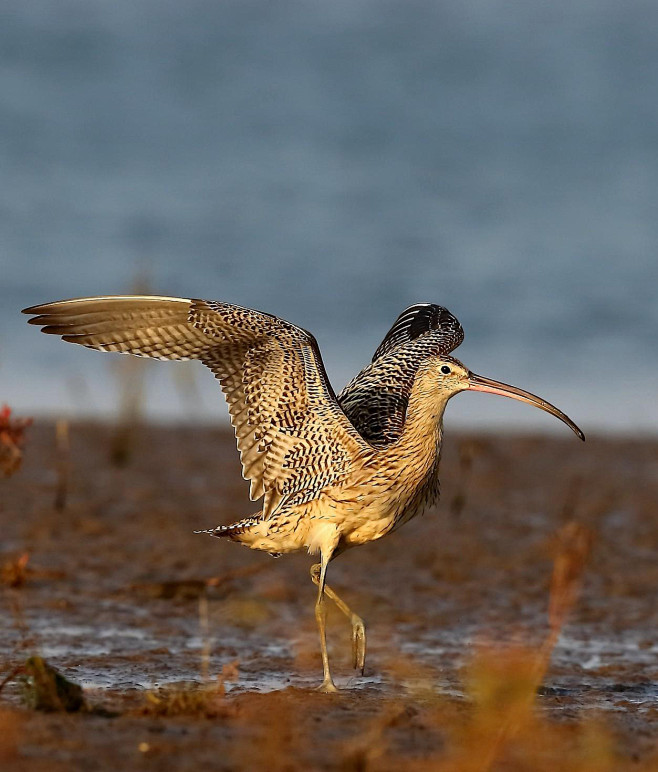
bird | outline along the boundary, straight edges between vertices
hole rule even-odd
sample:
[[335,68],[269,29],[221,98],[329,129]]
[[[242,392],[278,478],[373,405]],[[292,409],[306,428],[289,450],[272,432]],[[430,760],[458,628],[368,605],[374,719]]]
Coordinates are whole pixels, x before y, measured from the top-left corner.
[[542,409],[564,422],[583,441],[585,435],[568,416],[546,400],[514,386],[475,374],[450,354],[465,338],[461,324],[446,308],[432,303],[415,303],[400,314],[376,350],[371,362],[337,395],[330,384],[315,337],[304,329],[274,315],[225,302],[149,295],[83,297],[33,306],[23,310],[42,331],[93,349],[167,360],[199,360],[213,372],[226,398],[245,479],[250,482],[249,499],[261,502],[261,510],[236,522],[194,532],[232,541],[275,556],[304,551],[320,557],[309,572],[317,590],[315,608],[324,677],[318,690],[329,693],[338,691],[331,673],[326,642],[326,599],[332,601],[351,623],[352,665],[363,674],[366,652],[365,623],[326,582],[328,563],[347,550],[387,536],[437,502],[444,413],[448,400],[463,391],[477,391],[513,398]]

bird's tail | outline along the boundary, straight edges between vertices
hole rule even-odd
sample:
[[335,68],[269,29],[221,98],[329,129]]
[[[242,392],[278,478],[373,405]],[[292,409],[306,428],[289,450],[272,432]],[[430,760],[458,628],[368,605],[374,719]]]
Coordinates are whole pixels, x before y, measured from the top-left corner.
[[[261,513],[244,519],[228,525],[221,525],[212,529],[198,530],[193,532],[199,534],[207,534],[219,538],[227,538],[251,548],[262,550],[269,553],[273,557],[279,557],[281,553],[269,548],[269,545],[262,543],[262,534],[259,539],[258,531],[255,527],[263,523],[264,519]],[[254,544],[258,541],[258,547]]]
[[222,525],[215,528],[199,530],[194,530],[193,533],[196,534],[206,534],[220,538],[230,538],[231,532],[230,526],[226,526]]
[[253,516],[228,525],[220,525],[214,528],[194,531],[195,534],[207,534],[219,538],[228,538],[235,541],[244,541],[240,537],[260,522],[262,518],[257,516]]

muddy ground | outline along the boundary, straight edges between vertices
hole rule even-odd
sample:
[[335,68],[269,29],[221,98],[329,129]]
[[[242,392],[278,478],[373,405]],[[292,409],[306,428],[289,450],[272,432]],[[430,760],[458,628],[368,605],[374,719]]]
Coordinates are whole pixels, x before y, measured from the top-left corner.
[[[111,463],[112,426],[76,423],[70,427],[71,447],[65,508],[54,507],[62,466],[57,457],[54,425],[39,420],[29,431],[22,470],[0,483],[1,561],[4,565],[0,638],[0,679],[35,652],[83,687],[90,712],[45,714],[22,706],[19,681],[13,678],[0,693],[0,766],[3,770],[234,769],[554,769],[657,769],[658,705],[658,441],[589,438],[585,446],[570,435],[521,437],[467,436],[448,431],[442,468],[442,502],[438,507],[380,542],[348,552],[330,566],[329,581],[367,621],[369,650],[364,677],[350,669],[349,628],[338,612],[329,614],[329,640],[335,679],[345,690],[338,696],[315,693],[322,676],[307,555],[275,559],[191,531],[232,521],[252,512],[230,432],[220,429],[143,427],[135,435],[125,467]],[[592,529],[594,541],[580,596],[557,645],[530,717],[516,722],[525,727],[488,757],[487,724],[477,702],[483,684],[473,680],[473,660],[487,643],[484,683],[501,661],[509,663],[508,645],[537,648],[547,633],[547,610],[556,532],[570,520]],[[158,687],[204,681],[215,686],[220,675],[223,694],[189,715],[158,716]]]

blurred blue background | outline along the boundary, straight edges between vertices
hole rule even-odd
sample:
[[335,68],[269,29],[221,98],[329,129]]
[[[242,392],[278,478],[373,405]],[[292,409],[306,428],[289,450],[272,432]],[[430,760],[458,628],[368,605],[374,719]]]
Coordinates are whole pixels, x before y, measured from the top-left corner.
[[[461,319],[467,338],[457,354],[474,371],[530,389],[555,402],[588,431],[655,432],[658,365],[658,5],[652,0],[526,0],[517,3],[492,0],[185,0],[4,0],[0,30],[0,398],[21,414],[110,414],[118,401],[112,359],[39,334],[18,312],[25,305],[81,295],[124,293],[143,275],[154,293],[227,300],[276,313],[315,332],[337,391],[366,362],[398,313],[413,301],[445,304]],[[221,394],[208,373],[198,379],[199,393],[190,406],[177,392],[169,363],[149,369],[149,414],[155,417],[224,420]],[[547,415],[510,401],[468,393],[450,403],[447,424],[567,431]]]

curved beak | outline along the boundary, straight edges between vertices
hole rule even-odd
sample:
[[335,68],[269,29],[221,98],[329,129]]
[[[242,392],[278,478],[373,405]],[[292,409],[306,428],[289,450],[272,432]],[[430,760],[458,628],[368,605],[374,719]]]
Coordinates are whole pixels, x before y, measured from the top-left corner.
[[555,416],[565,423],[580,439],[584,441],[585,437],[583,433],[575,423],[566,415],[561,411],[550,403],[533,394],[513,386],[484,377],[473,373],[469,373],[469,389],[489,393],[495,394],[519,400],[535,406]]

